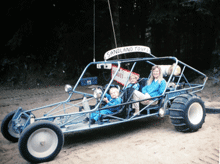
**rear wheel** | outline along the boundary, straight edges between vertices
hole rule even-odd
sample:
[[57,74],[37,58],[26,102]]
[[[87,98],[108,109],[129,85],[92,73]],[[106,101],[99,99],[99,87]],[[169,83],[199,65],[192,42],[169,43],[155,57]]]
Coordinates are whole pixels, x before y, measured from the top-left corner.
[[172,124],[174,125],[177,131],[183,131],[181,132],[187,131],[191,132],[196,131],[201,128],[205,120],[206,113],[204,103],[199,97],[194,94],[184,94],[182,95],[181,95],[175,99],[174,100],[169,110],[170,110],[170,116]]
[[49,121],[40,121],[34,123],[30,125],[23,131],[19,140],[19,151],[23,158],[30,162],[35,163],[46,162],[51,160],[55,158],[58,154],[62,148],[64,141],[63,133],[62,132],[60,128],[55,124]]

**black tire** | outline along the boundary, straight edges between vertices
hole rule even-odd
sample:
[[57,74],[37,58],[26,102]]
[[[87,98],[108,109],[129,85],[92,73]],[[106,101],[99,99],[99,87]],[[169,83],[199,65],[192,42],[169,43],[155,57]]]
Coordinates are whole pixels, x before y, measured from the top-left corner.
[[64,141],[64,137],[62,132],[60,128],[55,124],[49,121],[38,121],[28,126],[22,133],[18,143],[20,153],[23,158],[28,161],[32,163],[38,163],[50,161],[54,159],[58,154],[62,148]]
[[2,122],[1,127],[1,132],[4,137],[8,140],[12,142],[17,142],[20,136],[20,134],[13,130],[12,126],[12,122],[11,121],[16,111],[12,111],[14,112],[11,112],[7,115],[5,117]]
[[206,112],[205,108],[204,103],[199,97],[194,94],[184,94],[179,96],[173,101],[173,102],[169,110],[170,110],[170,116],[172,124],[174,125],[177,131],[186,132],[192,132],[196,131],[201,128],[205,120]]

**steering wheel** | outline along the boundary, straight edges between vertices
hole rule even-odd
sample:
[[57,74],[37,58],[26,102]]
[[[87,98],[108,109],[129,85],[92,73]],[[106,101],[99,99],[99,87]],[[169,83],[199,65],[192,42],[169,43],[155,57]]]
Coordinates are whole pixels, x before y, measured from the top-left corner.
[[99,87],[91,89],[94,91],[94,97],[97,99],[101,98],[101,97],[104,92],[103,88],[99,86]]
[[[95,99],[96,97],[97,103],[99,103],[104,92],[104,89],[103,88],[99,86],[100,87],[94,88],[93,87],[94,94]],[[102,100],[101,102],[101,106],[105,106],[106,104],[106,102]]]

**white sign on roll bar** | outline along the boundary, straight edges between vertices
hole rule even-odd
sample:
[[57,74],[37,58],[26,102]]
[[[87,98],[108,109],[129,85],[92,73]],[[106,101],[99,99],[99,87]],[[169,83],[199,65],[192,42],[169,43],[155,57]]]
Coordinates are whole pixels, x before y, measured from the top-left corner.
[[138,52],[148,53],[151,54],[151,51],[149,47],[143,46],[124,46],[126,47],[121,47],[117,48],[107,51],[104,55],[104,60],[108,60],[108,59],[113,57],[119,55],[127,53]]
[[[124,86],[126,83],[131,73],[130,70],[124,69],[125,68],[120,68],[118,72],[117,73],[117,74],[114,79],[116,81],[122,85]],[[117,66],[113,65],[112,66],[111,76],[112,78],[115,73],[117,69]],[[139,79],[140,75],[134,72],[132,72],[132,74],[137,76]]]

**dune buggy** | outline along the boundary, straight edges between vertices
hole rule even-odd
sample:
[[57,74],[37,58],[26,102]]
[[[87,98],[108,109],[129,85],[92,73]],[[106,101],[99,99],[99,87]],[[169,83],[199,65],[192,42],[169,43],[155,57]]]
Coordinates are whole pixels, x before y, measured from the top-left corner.
[[[18,141],[18,145],[20,153],[25,160],[35,163],[49,161],[55,158],[62,148],[64,141],[64,134],[74,132],[114,125],[153,116],[163,117],[168,114],[172,123],[177,131],[187,131],[191,132],[196,131],[201,128],[204,122],[206,114],[204,103],[195,93],[203,90],[207,79],[206,75],[173,57],[156,57],[150,52],[150,48],[145,46],[129,46],[113,49],[106,52],[104,56],[104,61],[90,62],[83,71],[80,77],[74,86],[66,85],[65,90],[69,95],[67,99],[63,101],[38,108],[25,110],[20,107],[6,116],[2,122],[1,127],[1,131],[4,137],[8,140],[14,142]],[[132,100],[132,89],[124,87],[128,84],[130,74],[135,74],[139,76],[140,91],[145,86],[151,72],[152,65],[160,65],[166,70],[163,70],[166,87],[162,95],[148,99],[137,101]],[[111,87],[117,87],[120,91],[120,95],[122,102],[118,111],[112,114],[101,115],[101,122],[93,124],[89,122],[85,123],[83,120],[94,112],[98,112],[105,109],[103,99]],[[139,102],[140,106],[139,115],[134,116],[132,106],[135,102]],[[196,83],[193,82],[186,76],[191,77],[199,76],[201,80]],[[151,103],[147,105],[142,105],[140,101],[151,100]],[[121,59],[113,59],[119,57]],[[95,77],[87,77],[93,75]],[[43,113],[41,116],[39,113]]]

